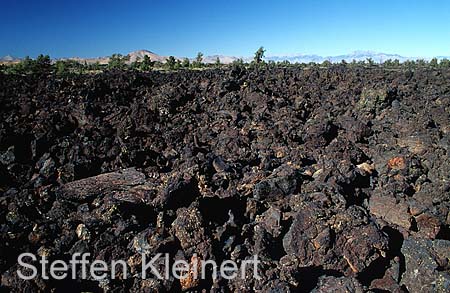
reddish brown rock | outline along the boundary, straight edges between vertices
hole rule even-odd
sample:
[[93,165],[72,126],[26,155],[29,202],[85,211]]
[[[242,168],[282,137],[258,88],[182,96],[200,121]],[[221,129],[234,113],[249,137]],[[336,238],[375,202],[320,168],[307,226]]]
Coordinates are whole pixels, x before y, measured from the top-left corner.
[[[135,187],[145,184],[145,175],[133,168],[129,168],[120,171],[102,174],[97,176],[87,178],[67,183],[60,188],[59,192],[61,196],[66,199],[82,201],[100,195],[114,194],[118,197],[130,197],[128,200],[137,201],[144,200],[142,190]],[[134,194],[134,198],[126,194],[130,193]]]
[[441,229],[442,225],[441,221],[437,218],[427,213],[423,213],[415,217],[416,225],[417,223],[418,234],[424,237],[431,239],[435,239],[436,237],[439,233]]
[[375,195],[372,195],[369,200],[369,209],[370,213],[378,217],[383,219],[389,223],[394,224],[408,230],[411,226],[411,216],[408,211],[408,205],[405,201],[401,200],[400,201],[392,197]]
[[406,168],[406,163],[404,158],[402,157],[393,157],[395,158],[391,158],[388,162],[388,167],[395,170],[401,170]]

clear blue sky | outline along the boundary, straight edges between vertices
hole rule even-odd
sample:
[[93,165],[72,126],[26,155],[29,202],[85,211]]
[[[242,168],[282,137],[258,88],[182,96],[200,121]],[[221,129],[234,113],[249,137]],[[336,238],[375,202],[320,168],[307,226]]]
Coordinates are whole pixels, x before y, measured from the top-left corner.
[[109,55],[116,52],[124,54],[139,49],[147,49],[161,55],[194,56],[199,50],[207,55],[218,54],[241,56],[249,56],[261,45],[267,49],[267,55],[298,53],[325,55],[335,55],[349,53],[356,50],[368,50],[412,56],[430,57],[440,55],[450,55],[450,1],[402,0],[378,1],[360,0],[296,1],[242,0],[166,1],[66,0],[2,0],[0,6],[2,11],[0,19],[0,56],[9,54],[19,57],[29,55],[33,57],[40,53],[50,54],[52,58],[73,56],[88,57]]

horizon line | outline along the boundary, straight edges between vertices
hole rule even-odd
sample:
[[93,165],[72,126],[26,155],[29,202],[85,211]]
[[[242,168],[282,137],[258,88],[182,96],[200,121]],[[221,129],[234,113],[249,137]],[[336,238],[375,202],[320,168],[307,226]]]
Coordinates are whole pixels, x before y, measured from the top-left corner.
[[[386,52],[373,50],[365,50],[360,49],[356,50],[353,50],[347,53],[331,54],[324,55],[313,53],[292,52],[290,53],[275,53],[267,54],[264,58],[280,58],[285,57],[289,58],[302,57],[308,57],[333,58],[343,56],[353,55],[357,54],[390,55],[395,55],[399,57],[404,58],[412,59],[414,58],[419,59],[423,58],[427,59],[438,58],[450,58],[450,54],[448,55],[443,54],[439,55],[424,55],[410,56],[404,55],[397,53]],[[196,57],[194,56],[190,57],[186,56],[179,56],[167,54],[160,54],[148,49],[136,49],[138,50],[133,50],[127,53],[116,52],[109,55],[88,56],[79,56],[75,55],[71,56],[53,57],[47,53],[41,53],[35,56],[27,55],[22,56],[18,56],[9,53],[0,57],[1,60],[6,57],[10,57],[16,59],[23,59],[27,57],[34,58],[41,54],[50,56],[52,60],[53,59],[69,59],[73,58],[88,59],[109,58],[114,54],[120,54],[124,56],[137,52],[142,51],[146,51],[151,53],[162,57],[166,57],[173,56],[179,58],[187,58],[192,59]],[[250,58],[254,55],[252,54],[244,56],[242,55],[237,55],[216,53],[214,54],[204,54],[204,57],[218,56],[240,58]]]

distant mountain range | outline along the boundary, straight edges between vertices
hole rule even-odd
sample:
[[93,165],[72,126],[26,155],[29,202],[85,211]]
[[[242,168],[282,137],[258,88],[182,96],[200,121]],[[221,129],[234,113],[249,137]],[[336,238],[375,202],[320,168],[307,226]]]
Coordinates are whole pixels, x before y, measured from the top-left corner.
[[6,56],[0,58],[0,61],[3,62],[12,62],[20,60],[19,58],[14,57],[10,55],[6,55]]
[[141,60],[146,56],[148,56],[149,57],[151,61],[155,61],[164,62],[167,58],[167,56],[163,56],[159,55],[147,50],[140,50],[132,52],[131,52],[127,55],[130,56],[130,62],[133,62]]
[[344,60],[347,62],[358,61],[362,61],[366,60],[370,58],[377,63],[381,63],[389,59],[393,60],[397,59],[401,62],[408,60],[426,59],[427,60],[432,58],[409,57],[405,57],[397,54],[390,54],[368,51],[356,51],[350,54],[333,56],[306,55],[303,54],[286,56],[271,56],[266,59],[276,61],[282,61],[286,60],[292,63],[298,62],[299,63],[308,63],[310,62],[321,63],[325,61],[329,61],[333,63],[338,63]]
[[[347,55],[328,56],[310,55],[304,54],[282,55],[267,56],[264,60],[271,61],[288,61],[291,63],[308,63],[310,62],[321,63],[327,60],[333,63],[338,63],[345,59],[346,62],[357,61],[363,61],[370,58],[377,63],[381,63],[389,59],[393,60],[397,59],[401,62],[409,60],[415,60],[420,59],[429,60],[432,58],[422,57],[407,57],[396,54],[389,54],[370,51],[356,51]],[[169,56],[162,56],[147,50],[139,50],[126,54],[130,57],[129,62],[141,60],[147,55],[153,61],[164,62]],[[241,57],[221,55],[203,56],[203,62],[208,63],[215,63],[218,57],[222,64],[223,63],[227,64],[241,58],[245,61],[251,61],[253,57]],[[72,57],[68,58],[60,58],[54,60],[73,60],[88,64],[97,63],[104,64],[108,62],[110,57],[87,58]],[[0,58],[0,62],[5,63],[16,62],[22,59],[8,55]],[[448,56],[436,56],[437,59],[450,59]],[[178,59],[185,59],[182,57],[175,57]],[[192,61],[196,58],[188,58]]]

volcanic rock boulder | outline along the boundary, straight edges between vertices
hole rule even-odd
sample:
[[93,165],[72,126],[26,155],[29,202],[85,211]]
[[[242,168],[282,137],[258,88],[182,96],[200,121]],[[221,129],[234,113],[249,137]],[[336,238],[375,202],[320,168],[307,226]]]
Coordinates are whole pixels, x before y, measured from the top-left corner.
[[148,200],[145,197],[145,193],[141,193],[142,189],[141,188],[145,182],[145,175],[133,168],[129,168],[121,171],[103,174],[97,176],[70,182],[62,186],[59,191],[62,198],[67,200],[84,201],[99,196],[111,195],[116,198],[127,201],[138,202]]
[[357,207],[351,207],[348,209],[339,210],[337,214],[332,214],[331,210],[325,210],[317,204],[307,202],[302,204],[298,207],[291,226],[283,239],[283,247],[287,253],[296,257],[299,261],[299,266],[303,267],[316,266],[320,266],[325,269],[336,270],[344,274],[351,274],[355,275],[364,271],[376,260],[383,257],[388,249],[388,238],[379,229],[374,223],[369,221],[363,210]]
[[450,267],[449,263],[450,255],[450,241],[442,240],[432,240],[409,238],[404,241],[401,251],[405,258],[405,271],[402,276],[401,283],[407,288],[409,292],[448,292],[450,289]]
[[363,286],[355,278],[351,277],[341,277],[339,278],[331,276],[320,277],[317,287],[310,292],[317,293],[323,293],[332,292],[345,293],[349,292],[360,293],[365,292]]

